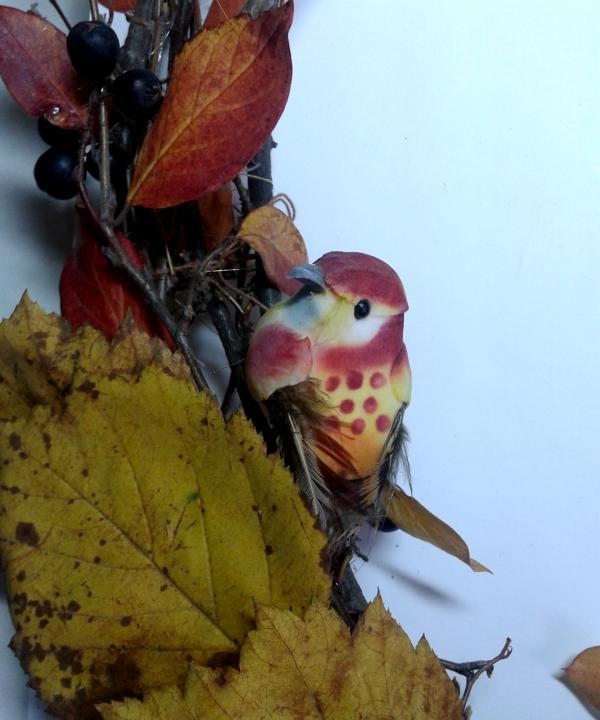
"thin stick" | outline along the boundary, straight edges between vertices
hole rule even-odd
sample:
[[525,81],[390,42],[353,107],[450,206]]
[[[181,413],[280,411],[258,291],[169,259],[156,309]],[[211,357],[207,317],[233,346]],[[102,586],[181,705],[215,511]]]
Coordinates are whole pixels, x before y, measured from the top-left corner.
[[49,0],[50,3],[54,8],[69,31],[71,30],[72,26],[68,19],[64,13],[57,0]]
[[237,176],[233,181],[239,196],[242,207],[242,211],[244,216],[248,215],[252,208],[250,197],[248,191],[242,182],[239,176]]
[[89,0],[90,9],[91,13],[92,20],[97,21],[99,20],[99,12],[98,7],[97,0]]

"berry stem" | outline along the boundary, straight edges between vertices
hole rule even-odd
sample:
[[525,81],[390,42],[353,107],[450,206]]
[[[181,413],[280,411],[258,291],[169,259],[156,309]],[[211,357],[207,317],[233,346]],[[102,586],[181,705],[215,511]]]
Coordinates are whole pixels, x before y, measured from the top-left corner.
[[92,20],[97,21],[100,19],[98,7],[97,0],[89,0],[90,9],[91,15]]
[[72,26],[59,4],[57,0],[49,0],[50,3],[54,8],[69,31],[71,30]]

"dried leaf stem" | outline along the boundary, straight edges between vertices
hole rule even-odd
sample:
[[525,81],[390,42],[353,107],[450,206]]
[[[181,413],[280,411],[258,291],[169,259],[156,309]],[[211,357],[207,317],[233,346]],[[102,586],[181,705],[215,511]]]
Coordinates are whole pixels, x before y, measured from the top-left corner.
[[496,656],[489,660],[458,663],[439,658],[439,662],[445,669],[463,676],[466,678],[466,682],[463,694],[461,698],[465,714],[467,718],[467,702],[474,684],[484,672],[490,677],[496,664],[501,661],[507,659],[512,653],[511,639],[507,638],[502,649]]

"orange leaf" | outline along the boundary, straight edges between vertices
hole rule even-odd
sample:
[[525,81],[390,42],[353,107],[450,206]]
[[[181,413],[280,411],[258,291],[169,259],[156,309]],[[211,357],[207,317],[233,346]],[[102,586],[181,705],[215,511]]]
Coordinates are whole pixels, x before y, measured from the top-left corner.
[[198,197],[221,186],[239,173],[258,150],[275,125],[286,103],[291,81],[291,61],[287,34],[294,14],[291,0],[286,5],[262,14],[255,20],[242,16],[200,33],[187,43],[175,61],[169,87],[161,109],[142,146],[128,196],[128,204],[156,208],[172,206]]
[[289,217],[284,213],[270,205],[265,205],[253,211],[245,218],[238,232],[238,238],[252,247],[259,255],[262,261],[266,275],[281,291],[292,296],[300,287],[300,282],[287,277],[288,271],[296,265],[308,262],[308,257],[302,237]]
[[247,0],[213,0],[203,25],[204,29],[212,28],[237,15],[241,12]]
[[232,194],[230,188],[226,185],[214,191],[200,197],[197,204],[202,230],[202,243],[205,251],[209,252],[227,237],[233,226],[233,213]]
[[54,26],[33,13],[20,11],[14,8],[2,6],[0,10],[0,74],[13,98],[28,115],[42,116],[52,123],[65,128],[76,129],[85,126],[88,117],[87,102],[89,90],[76,74],[70,62],[66,47],[66,36]]
[[470,557],[469,548],[460,535],[451,527],[428,510],[415,499],[405,493],[400,488],[394,487],[393,493],[386,510],[387,516],[397,528],[412,536],[429,543],[463,561],[475,572],[490,572],[488,568]]
[[592,707],[600,710],[600,646],[594,646],[587,649],[578,654],[569,666],[564,669],[565,676],[568,683],[578,695],[579,695]]

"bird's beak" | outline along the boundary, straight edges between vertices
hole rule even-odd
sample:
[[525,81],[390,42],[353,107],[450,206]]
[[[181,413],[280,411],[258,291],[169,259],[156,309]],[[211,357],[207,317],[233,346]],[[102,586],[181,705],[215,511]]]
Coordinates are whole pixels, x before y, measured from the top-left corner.
[[298,280],[300,282],[307,288],[313,292],[325,292],[325,287],[322,269],[316,265],[307,263],[295,266],[290,269],[287,274],[287,277]]

